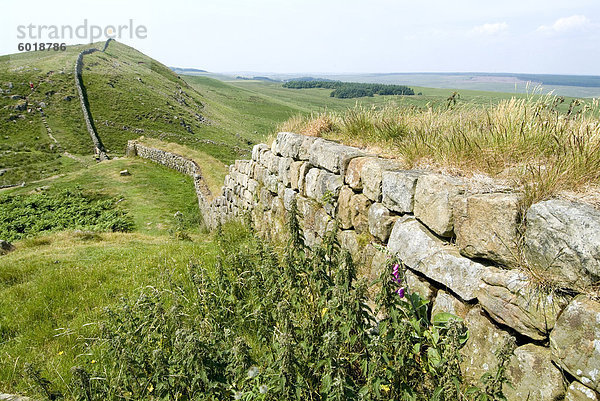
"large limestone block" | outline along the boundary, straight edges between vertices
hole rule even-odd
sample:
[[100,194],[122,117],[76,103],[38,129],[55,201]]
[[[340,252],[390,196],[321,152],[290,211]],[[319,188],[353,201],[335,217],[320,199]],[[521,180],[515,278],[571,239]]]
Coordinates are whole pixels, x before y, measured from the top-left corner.
[[291,211],[292,206],[298,194],[296,191],[290,188],[285,188],[284,192],[283,193],[283,203],[286,211]]
[[428,174],[419,176],[415,190],[414,203],[414,215],[430,229],[440,236],[447,237],[452,236],[454,227],[453,206],[458,197],[464,192],[460,181],[451,177],[437,174]]
[[490,315],[493,319],[514,329],[518,332],[535,340],[545,340],[554,326],[558,315],[568,302],[567,298],[554,294],[545,294],[536,286],[524,272],[513,270],[503,270],[489,267],[483,277],[483,282],[477,295],[478,300],[482,306]]
[[267,151],[270,148],[265,144],[258,144],[253,147],[252,152],[252,160],[256,162],[260,162],[260,157],[262,153]]
[[374,159],[374,157],[367,156],[365,157],[357,157],[352,159],[349,163],[344,176],[345,183],[355,190],[362,190],[361,171],[365,163],[369,160]]
[[566,393],[565,397],[565,401],[600,401],[600,396],[596,392],[576,381],[573,381],[569,386]]
[[300,194],[306,195],[306,176],[308,173],[313,167],[310,163],[306,162],[305,162],[300,166],[299,170],[298,181],[298,189]]
[[372,202],[363,194],[355,194],[351,196],[350,203],[350,209],[352,225],[355,229],[358,234],[368,233],[369,229],[368,216],[368,210]]
[[334,229],[334,220],[329,216],[324,208],[318,207],[315,212],[314,219],[314,229],[316,233],[319,237],[324,238],[326,234]]
[[387,241],[391,232],[394,222],[399,218],[396,216],[392,216],[387,208],[380,203],[373,203],[368,210],[368,216],[369,232],[378,239],[383,242]]
[[382,196],[382,177],[384,172],[399,170],[400,166],[398,162],[393,160],[380,158],[370,158],[363,166],[360,172],[363,189],[363,193],[370,199],[376,202],[381,202]]
[[461,301],[457,298],[453,296],[449,293],[443,290],[438,290],[434,300],[432,308],[431,315],[434,316],[439,313],[450,313],[464,319],[470,310],[471,306]]
[[588,205],[562,200],[549,200],[534,204],[526,213],[525,254],[530,265],[543,273],[546,277],[550,276],[561,282],[575,287],[592,283],[600,279],[600,212]]
[[456,244],[463,255],[473,258],[485,258],[509,266],[514,266],[518,257],[518,252],[520,213],[520,202],[521,196],[517,194],[509,194],[492,193],[473,195],[459,200],[455,205],[454,216],[456,239]]
[[349,252],[355,264],[360,264],[362,257],[364,246],[361,246],[358,236],[354,230],[343,230],[338,233],[338,238],[341,247]]
[[366,155],[360,149],[348,146],[342,145],[329,141],[318,138],[312,144],[309,151],[309,160],[314,165],[325,169],[335,174],[340,174],[344,175],[347,166],[351,159],[357,157]]
[[293,161],[290,165],[290,185],[292,189],[298,190],[299,189],[298,182],[299,184],[300,174],[300,170],[303,164],[307,163],[303,161]]
[[571,301],[559,317],[550,335],[550,345],[554,361],[576,378],[580,382],[596,391],[600,391],[600,303],[592,300],[584,295],[580,295]]
[[302,144],[301,145],[298,151],[298,154],[297,159],[299,160],[308,161],[310,157],[312,144],[318,139],[315,137],[307,136],[303,136]]
[[431,302],[435,297],[437,291],[435,287],[430,284],[427,280],[419,276],[413,272],[409,269],[406,269],[404,273],[405,285],[408,290],[413,293],[417,293],[423,298]]
[[306,176],[306,196],[307,196],[320,202],[324,202],[337,197],[343,184],[342,179],[340,175],[334,174],[318,168],[312,168]]
[[480,384],[479,381],[484,374],[489,373],[493,374],[497,371],[498,365],[498,359],[496,355],[505,345],[509,341],[511,341],[511,336],[506,332],[501,330],[488,320],[482,311],[480,307],[476,306],[469,311],[465,317],[464,321],[469,331],[469,338],[466,344],[460,351],[463,357],[461,364],[461,370],[467,382],[474,384]]
[[273,143],[272,150],[275,153],[280,156],[294,158],[294,159],[298,158],[299,152],[305,137],[301,135],[289,132],[279,132],[276,139]]
[[504,383],[502,389],[507,401],[519,401],[523,400],[536,401],[556,401],[563,400],[565,393],[561,371],[552,364],[550,349],[532,344],[527,344],[516,349],[508,364],[506,372],[508,383]]
[[352,218],[352,211],[350,206],[350,202],[354,193],[352,189],[347,186],[343,186],[340,190],[338,198],[338,210],[337,214],[340,226],[344,231],[353,227]]
[[282,157],[279,159],[278,172],[278,177],[282,183],[286,186],[290,186],[291,177],[290,176],[290,170],[293,159],[286,157]]
[[390,252],[397,255],[408,267],[419,272],[434,281],[444,284],[465,301],[475,300],[486,267],[460,255],[456,249],[440,240],[430,233],[421,223],[411,216],[404,216],[397,220],[394,225],[389,239],[387,247]]
[[402,171],[384,171],[382,174],[382,203],[390,210],[402,213],[412,213],[414,206],[414,198],[417,181],[417,179],[425,173],[412,170],[406,170]]

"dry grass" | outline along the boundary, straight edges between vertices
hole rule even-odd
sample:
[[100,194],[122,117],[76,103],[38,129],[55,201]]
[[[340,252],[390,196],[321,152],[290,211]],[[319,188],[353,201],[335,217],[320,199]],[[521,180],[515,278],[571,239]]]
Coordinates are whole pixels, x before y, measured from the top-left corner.
[[322,136],[356,146],[375,148],[387,155],[403,160],[408,168],[426,165],[436,168],[462,171],[464,175],[481,174],[509,180],[526,193],[525,203],[528,204],[554,196],[562,191],[581,192],[600,183],[600,126],[598,100],[586,102],[574,101],[566,111],[559,112],[557,108],[564,99],[549,95],[505,100],[496,105],[484,107],[467,104],[444,110],[424,109],[413,107],[399,107],[394,104],[369,108],[357,106],[341,113],[326,112],[305,117],[294,117],[281,126],[282,130]]

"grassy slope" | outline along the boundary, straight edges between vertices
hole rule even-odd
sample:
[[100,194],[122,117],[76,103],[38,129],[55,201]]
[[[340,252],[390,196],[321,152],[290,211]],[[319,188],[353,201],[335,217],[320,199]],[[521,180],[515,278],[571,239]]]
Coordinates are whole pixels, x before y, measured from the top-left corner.
[[[198,210],[192,183],[188,177],[142,159],[118,159],[102,163],[83,170],[36,184],[49,186],[48,191],[76,185],[125,198],[119,205],[133,214],[136,227],[133,233],[108,233],[95,235],[67,232],[40,236],[15,243],[17,250],[0,258],[0,391],[30,392],[29,383],[23,376],[23,363],[34,362],[41,366],[44,373],[56,382],[69,379],[68,369],[74,361],[84,358],[76,346],[78,337],[92,335],[96,328],[93,324],[99,317],[104,307],[116,303],[121,297],[137,293],[137,288],[155,284],[166,274],[182,274],[190,260],[202,259],[210,261],[213,256],[213,246],[199,228],[188,228],[194,242],[173,240],[167,231],[175,225],[173,214],[182,210],[187,221],[197,220]],[[25,193],[35,190],[35,185],[8,191],[14,193]],[[122,177],[117,173],[124,168],[129,169],[133,175]]]

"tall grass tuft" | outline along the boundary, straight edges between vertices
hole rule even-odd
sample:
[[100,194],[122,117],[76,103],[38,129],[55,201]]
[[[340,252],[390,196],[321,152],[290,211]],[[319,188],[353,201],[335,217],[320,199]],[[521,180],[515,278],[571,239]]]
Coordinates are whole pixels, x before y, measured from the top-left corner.
[[566,112],[558,109],[564,98],[550,95],[538,95],[520,99],[512,98],[484,107],[467,104],[460,104],[444,109],[408,107],[390,103],[380,107],[366,107],[358,105],[340,113],[325,112],[302,118],[297,116],[282,125],[289,131],[304,133],[316,121],[330,121],[331,125],[321,132],[323,136],[357,146],[375,146],[387,154],[401,159],[408,168],[423,164],[461,169],[466,172],[480,173],[511,180],[525,191],[528,203],[545,199],[565,190],[578,191],[600,182],[600,124],[598,99],[585,102],[577,100],[571,102]]

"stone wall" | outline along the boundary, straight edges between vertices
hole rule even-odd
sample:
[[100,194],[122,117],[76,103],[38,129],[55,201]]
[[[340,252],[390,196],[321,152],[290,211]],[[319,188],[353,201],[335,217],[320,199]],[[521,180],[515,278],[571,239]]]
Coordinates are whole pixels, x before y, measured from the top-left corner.
[[[76,61],[75,68],[75,77],[76,85],[87,129],[94,145],[95,153],[99,160],[104,160],[108,159],[105,149],[96,131],[89,108],[89,104],[85,88],[82,77],[84,55],[90,54],[99,51],[97,48],[90,48],[80,52]],[[113,39],[108,39],[105,43],[102,51],[103,53]]]
[[[212,198],[211,192],[205,182],[200,168],[196,162],[183,156],[159,149],[146,146],[139,143],[134,140],[129,140],[125,154],[130,157],[136,156],[147,159],[192,177],[197,197],[200,210],[205,219],[209,219],[210,215],[209,203]],[[213,223],[209,220],[205,223],[211,227]]]
[[[598,399],[600,388],[600,303],[578,291],[599,281],[600,273],[600,212],[589,206],[557,199],[540,202],[523,211],[520,193],[484,191],[461,179],[425,171],[403,170],[396,162],[326,140],[289,133],[279,133],[271,147],[261,143],[253,148],[252,160],[238,160],[231,166],[222,191],[205,209],[205,219],[212,226],[250,213],[259,233],[268,238],[284,237],[286,220],[293,201],[297,202],[301,226],[309,246],[320,243],[326,232],[339,225],[338,238],[343,247],[349,250],[358,264],[362,275],[371,278],[378,276],[389,254],[397,255],[407,267],[407,287],[432,301],[434,313],[446,311],[464,318],[471,336],[463,350],[462,371],[469,380],[475,381],[488,371],[494,373],[498,361],[493,353],[512,338],[518,344],[506,370],[513,386],[504,386],[508,400],[581,400]],[[550,283],[561,291],[545,291],[541,283]]]

